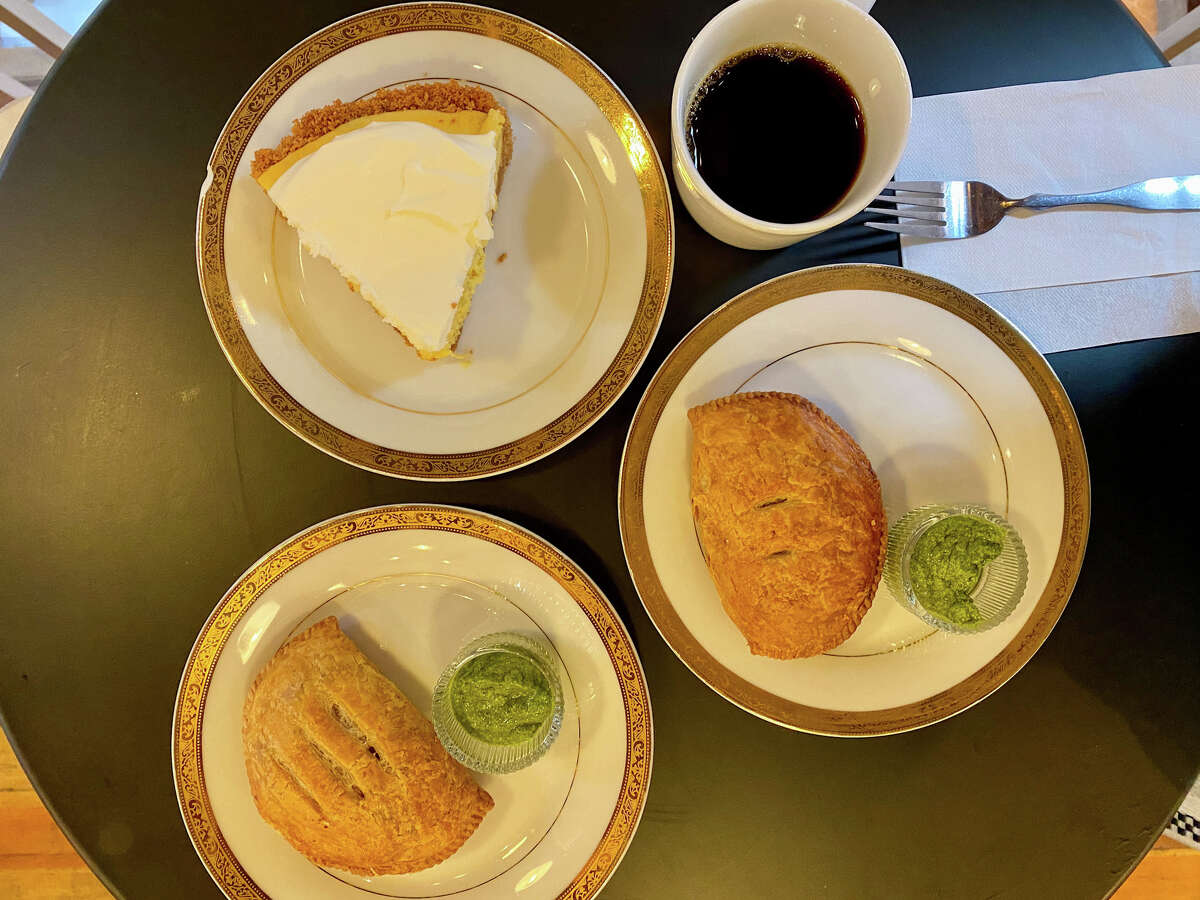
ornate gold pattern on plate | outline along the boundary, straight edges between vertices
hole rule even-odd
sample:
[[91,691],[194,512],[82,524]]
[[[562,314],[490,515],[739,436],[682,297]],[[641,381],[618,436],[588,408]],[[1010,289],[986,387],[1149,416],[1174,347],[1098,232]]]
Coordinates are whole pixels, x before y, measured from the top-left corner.
[[[263,73],[239,103],[221,133],[209,161],[211,179],[201,197],[197,218],[197,268],[211,324],[229,361],[246,387],[285,427],[318,448],[356,466],[394,476],[428,480],[475,478],[522,466],[549,453],[578,436],[612,405],[632,380],[649,350],[663,316],[673,268],[673,214],[665,174],[645,125],[616,85],[576,48],[533,23],[513,15],[473,5],[435,2],[394,5],[359,14],[330,25],[292,48]],[[640,297],[629,332],[605,373],[575,404],[551,422],[523,438],[498,446],[464,453],[444,454],[416,453],[376,445],[337,428],[299,404],[270,374],[248,341],[232,301],[225,264],[225,217],[232,181],[254,131],[278,97],[308,71],[341,52],[366,41],[395,34],[430,30],[466,32],[493,38],[525,50],[567,75],[600,110],[621,140],[640,187],[645,216],[647,259]]]
[[[1044,358],[1012,324],[978,298],[947,283],[901,268],[877,265],[833,265],[799,271],[773,279],[740,294],[710,314],[675,347],[655,375],[640,402],[630,428],[621,465],[619,515],[623,546],[630,572],[648,614],[672,650],[703,681],[731,702],[769,721],[807,732],[844,736],[884,735],[920,727],[954,715],[986,697],[1013,676],[1034,655],[1061,615],[1076,582],[1082,564],[1090,520],[1090,480],[1085,448],[1074,410],[1062,386]],[[673,607],[653,565],[643,518],[644,474],[649,445],[666,404],[693,365],[713,344],[737,325],[768,308],[799,297],[836,290],[873,290],[900,294],[932,304],[968,322],[995,343],[1025,376],[1047,415],[1060,456],[1064,486],[1064,520],[1059,549],[1044,592],[1021,631],[986,665],[953,687],[918,702],[886,709],[853,713],[808,706],[787,700],[756,686],[720,664],[689,631]]]
[[397,505],[367,509],[316,525],[279,546],[247,571],[222,598],[200,632],[186,664],[177,697],[172,740],[174,776],[179,805],[193,843],[210,874],[228,897],[238,900],[269,900],[269,896],[250,878],[226,842],[214,817],[204,780],[201,739],[205,701],[215,666],[236,625],[264,592],[282,576],[327,549],[365,535],[412,529],[446,531],[481,539],[504,548],[533,563],[567,591],[589,619],[606,649],[622,694],[626,725],[626,750],[623,779],[611,819],[590,859],[558,897],[582,900],[593,897],[612,874],[629,845],[643,809],[651,771],[653,731],[647,686],[630,638],[610,605],[587,575],[551,545],[515,525],[479,512],[454,507]]

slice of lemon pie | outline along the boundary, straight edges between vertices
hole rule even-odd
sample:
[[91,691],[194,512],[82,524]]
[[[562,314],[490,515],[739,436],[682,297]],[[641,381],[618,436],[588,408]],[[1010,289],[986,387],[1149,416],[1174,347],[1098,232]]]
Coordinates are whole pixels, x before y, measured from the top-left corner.
[[493,234],[492,220],[503,175],[512,151],[512,131],[505,111],[487,90],[450,81],[421,83],[347,103],[339,101],[308,112],[295,121],[291,133],[274,148],[257,150],[250,171],[313,255],[327,258],[387,323],[397,330],[424,360],[433,360],[453,354],[475,290],[484,276],[485,246]]

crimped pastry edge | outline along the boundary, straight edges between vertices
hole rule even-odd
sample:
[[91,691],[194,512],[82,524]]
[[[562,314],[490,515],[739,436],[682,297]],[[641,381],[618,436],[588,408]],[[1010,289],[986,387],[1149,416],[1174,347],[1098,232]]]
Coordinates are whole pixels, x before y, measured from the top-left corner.
[[[834,643],[821,642],[817,644],[817,649],[809,653],[757,644],[743,633],[752,654],[779,660],[813,657],[836,648],[852,636],[871,607],[882,576],[886,554],[888,533],[886,512],[883,508],[880,482],[871,462],[856,440],[821,408],[806,397],[782,391],[751,391],[723,396],[690,408],[688,412],[689,422],[694,423],[693,413],[706,409],[716,409],[748,400],[769,399],[781,400],[815,413],[818,419],[848,439],[854,450],[866,465],[876,489],[881,497],[880,543],[871,583],[857,594],[847,608],[843,627]],[[701,552],[711,576],[715,578],[708,555]]]
[[[260,817],[287,841],[290,846],[315,865],[367,877],[381,875],[408,874],[424,870],[446,860],[456,853],[478,828],[484,818],[495,806],[494,799],[481,785],[475,784],[480,807],[466,822],[460,835],[456,835],[445,851],[419,860],[407,861],[394,867],[379,868],[349,866],[344,861],[327,856],[306,842],[295,840],[259,811],[253,783],[251,783],[252,800]],[[245,757],[246,737],[249,724],[249,712],[262,681],[281,652],[288,647],[305,643],[334,631],[341,632],[336,616],[328,616],[282,644],[259,672],[247,693],[243,707],[242,722],[243,757]]]
[[468,820],[461,835],[456,837],[453,843],[448,845],[444,853],[435,854],[422,860],[411,861],[395,867],[377,868],[346,866],[344,862],[322,857],[318,854],[301,850],[304,856],[316,865],[335,869],[357,875],[369,877],[387,875],[409,874],[427,869],[448,859],[458,851],[477,829],[486,815],[496,805],[490,795],[482,787],[475,785],[483,807]]

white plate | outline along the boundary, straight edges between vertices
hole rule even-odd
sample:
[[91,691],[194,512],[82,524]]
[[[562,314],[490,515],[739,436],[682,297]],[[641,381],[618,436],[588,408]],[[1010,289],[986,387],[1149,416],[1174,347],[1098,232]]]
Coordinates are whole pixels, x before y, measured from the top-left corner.
[[[197,225],[198,270],[209,316],[226,355],[248,388],[282,423],[317,447],[355,465],[396,476],[426,479],[475,478],[528,464],[578,436],[615,401],[639,368],[661,322],[672,270],[673,219],[665,175],[648,133],[628,101],[602,71],[568,43],[524,19],[485,8],[449,2],[387,7],[350,17],[307,38],[269,67],[238,105],[218,138],[200,198]],[[301,113],[340,98],[347,101],[407,82],[451,77],[491,90],[511,117],[515,149],[502,188],[483,279],[457,348],[472,360],[424,361],[347,286],[328,260],[311,257],[248,172],[254,149],[275,146]]]
[[[245,573],[218,604],[195,643],[178,691],[173,738],[175,781],[180,807],[194,845],[215,881],[229,897],[365,898],[370,896],[483,898],[508,897],[594,896],[618,864],[639,822],[652,763],[652,726],[644,676],[629,637],[608,602],[585,574],[553,547],[509,522],[455,507],[393,506],[360,511],[316,525],[272,550]],[[497,804],[470,839],[449,860],[417,874],[364,878],[312,865],[259,817],[250,795],[241,749],[241,713],[246,693],[255,676],[287,638],[328,615],[336,615],[343,629],[427,716],[430,712],[432,689],[443,668],[467,641],[495,631],[516,631],[548,641],[557,652],[564,676],[564,723],[548,755],[523,771],[503,776],[476,775]]]
[[[1084,445],[1068,398],[1044,359],[1009,323],[977,299],[942,282],[904,270],[881,266],[830,266],[785,275],[742,294],[704,319],[672,352],[646,391],[631,426],[622,463],[619,512],[627,562],[645,606],[663,636],[686,664],[724,697],[765,718],[797,729],[840,735],[885,734],[925,725],[961,711],[1000,686],[1030,658],[1062,613],[1082,563],[1090,512],[1090,490]],[[691,436],[686,409],[746,389],[798,393],[816,402],[858,440],[879,476],[889,523],[913,507],[929,503],[978,502],[1006,516],[1022,535],[1030,562],[1025,599],[1006,622],[980,635],[956,636],[933,629],[899,605],[882,583],[867,615],[850,640],[819,658],[781,661],[751,655],[744,638],[724,613],[696,541],[689,503]]]

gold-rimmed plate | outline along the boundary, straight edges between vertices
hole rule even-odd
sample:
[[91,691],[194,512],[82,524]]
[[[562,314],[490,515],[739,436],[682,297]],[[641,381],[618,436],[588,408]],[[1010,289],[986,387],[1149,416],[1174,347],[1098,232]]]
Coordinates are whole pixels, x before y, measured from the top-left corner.
[[[1084,445],[1070,401],[1043,357],[1012,325],[976,297],[927,276],[888,266],[840,265],[799,271],[759,285],[728,302],[697,325],[669,355],[643,396],[629,431],[621,467],[619,515],[626,560],[646,610],[672,649],[709,686],[742,708],[782,725],[825,735],[868,736],[908,730],[944,719],[983,699],[1019,670],[1040,646],[1063,611],[1082,565],[1090,514],[1090,484]],[[858,440],[879,476],[889,522],[922,503],[980,502],[1005,515],[1021,533],[1030,559],[1025,598],[1007,622],[983,634],[959,637],[932,629],[899,605],[882,584],[867,615],[849,641],[817,658],[782,661],[753,656],[720,604],[695,536],[689,498],[691,435],[686,409],[724,395],[752,389],[801,393],[818,404]]]
[[[471,900],[511,896],[593,898],[614,871],[633,837],[642,812],[652,764],[652,722],[644,674],[627,632],[599,588],[568,558],[537,536],[503,519],[457,507],[401,505],[362,510],[315,525],[273,549],[244,573],[222,598],[200,632],[185,667],[177,698],[172,741],[175,784],[181,811],[196,850],[219,887],[231,898],[285,898],[452,897]],[[330,614],[365,653],[428,716],[437,677],[464,644],[487,633],[515,630],[551,644],[564,674],[564,720],[559,736],[545,757],[524,770],[504,776],[475,776],[497,803],[474,834],[447,861],[415,874],[366,878],[312,865],[261,819],[253,805],[241,750],[241,717],[246,693],[258,672],[289,637]]]
[[[453,3],[421,3],[385,7],[346,18],[305,39],[272,64],[240,101],[216,140],[197,214],[197,266],[210,322],[229,361],[253,395],[290,430],[315,446],[351,464],[393,476],[431,480],[478,478],[526,465],[579,436],[619,397],[644,360],[663,315],[673,266],[673,218],[665,174],[648,132],[627,99],[604,73],[570,44],[527,20],[483,7]],[[470,359],[425,362],[349,288],[328,261],[311,257],[248,172],[254,150],[276,145],[302,112],[416,81],[452,78],[488,88],[506,109],[513,125],[514,150],[501,193],[483,279],[457,347]]]

